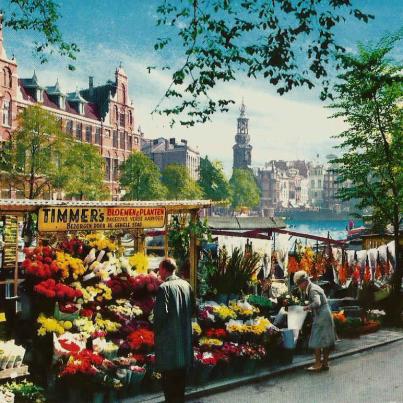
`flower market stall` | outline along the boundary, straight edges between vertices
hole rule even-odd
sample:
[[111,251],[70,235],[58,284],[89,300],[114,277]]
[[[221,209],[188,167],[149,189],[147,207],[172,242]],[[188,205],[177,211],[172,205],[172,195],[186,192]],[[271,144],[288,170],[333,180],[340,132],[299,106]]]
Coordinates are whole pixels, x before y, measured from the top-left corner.
[[[8,354],[5,368],[16,368],[13,373],[27,374],[27,365],[22,366],[23,359],[28,364],[31,377],[34,381],[47,387],[47,396],[70,396],[71,401],[101,401],[109,395],[109,401],[115,401],[115,394],[132,396],[141,388],[152,388],[159,376],[154,370],[152,315],[155,295],[160,283],[140,245],[127,256],[121,240],[123,233],[132,233],[135,244],[144,239],[144,229],[166,228],[171,215],[178,214],[188,217],[190,223],[196,221],[198,210],[211,204],[207,201],[131,202],[82,202],[3,200],[0,203],[0,215],[5,229],[4,234],[2,275],[5,279],[2,284],[11,284],[18,304],[13,320],[13,340],[4,344],[4,352]],[[23,220],[27,214],[34,214],[38,229],[36,245],[23,250],[23,261],[19,264],[19,229],[10,225]],[[190,270],[189,281],[195,286],[197,261],[196,238],[190,233],[188,250]],[[10,253],[9,245],[13,247],[14,260]],[[7,243],[12,236],[14,242]]]

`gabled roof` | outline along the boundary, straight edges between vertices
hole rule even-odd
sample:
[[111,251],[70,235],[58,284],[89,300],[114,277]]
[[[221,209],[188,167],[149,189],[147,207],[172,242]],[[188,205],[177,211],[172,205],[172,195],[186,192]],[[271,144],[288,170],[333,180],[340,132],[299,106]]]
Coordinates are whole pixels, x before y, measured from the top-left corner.
[[26,88],[31,88],[44,89],[44,87],[40,86],[37,78],[35,70],[31,78],[21,79],[21,81]]
[[[68,98],[65,104],[65,109],[62,110],[51,98],[52,93],[48,94],[47,89],[43,93],[43,105],[49,108],[67,112],[74,115],[81,116],[94,120],[100,121],[101,119],[97,105],[93,103],[90,103],[84,100],[84,114],[80,115],[74,106],[74,102],[70,103]],[[19,84],[23,99],[33,103],[37,102],[29,91],[30,87],[25,87],[23,79],[19,79]]]
[[58,79],[57,80],[54,86],[50,86],[46,87],[46,91],[49,95],[54,96],[56,95],[61,96],[66,96],[66,94],[61,88]]
[[78,89],[78,87],[75,92],[72,93],[68,93],[67,98],[69,102],[76,103],[87,103],[87,102],[81,95]]

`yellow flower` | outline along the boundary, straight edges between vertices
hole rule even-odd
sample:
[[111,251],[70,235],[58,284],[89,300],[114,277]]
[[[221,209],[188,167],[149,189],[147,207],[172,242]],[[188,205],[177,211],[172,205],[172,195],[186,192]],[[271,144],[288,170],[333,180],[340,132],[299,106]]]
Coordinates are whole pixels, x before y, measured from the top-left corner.
[[47,333],[51,333],[54,332],[60,335],[64,333],[65,333],[65,329],[63,325],[63,322],[59,322],[59,321],[52,317],[47,317],[43,314],[41,313],[36,321],[41,325],[37,333],[39,336],[43,336]]
[[103,250],[116,251],[118,248],[118,246],[107,238],[105,236],[103,233],[93,233],[95,234],[90,234],[86,236],[86,240],[88,241],[90,246],[99,250]]
[[56,252],[56,260],[57,264],[60,269],[62,278],[67,279],[71,274],[74,280],[77,280],[79,276],[83,275],[86,270],[81,259],[73,257],[66,253],[62,252]]
[[96,326],[101,330],[103,330],[109,332],[116,332],[120,329],[121,325],[119,323],[111,321],[107,319],[103,319],[101,315],[97,314],[95,322]]
[[218,315],[220,319],[225,320],[223,321],[230,319],[234,319],[236,318],[236,314],[233,309],[226,307],[228,306],[222,305],[218,305],[220,306],[214,306],[213,308],[213,312],[217,315]]
[[203,337],[199,340],[199,345],[202,346],[208,346],[210,347],[215,346],[219,347],[222,346],[223,342],[224,341],[215,338],[211,338]]
[[192,322],[192,326],[193,334],[197,335],[198,336],[200,335],[202,331],[200,325],[196,322]]
[[136,273],[140,274],[143,273],[147,273],[147,272],[149,265],[149,261],[147,256],[143,253],[139,252],[129,257],[129,264],[135,268],[136,272]]

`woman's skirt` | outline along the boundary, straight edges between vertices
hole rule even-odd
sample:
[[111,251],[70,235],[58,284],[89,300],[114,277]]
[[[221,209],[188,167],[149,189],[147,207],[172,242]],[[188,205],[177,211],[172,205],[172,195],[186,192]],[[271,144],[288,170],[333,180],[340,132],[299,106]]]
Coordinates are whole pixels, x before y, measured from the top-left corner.
[[335,331],[333,319],[328,305],[325,305],[318,310],[314,312],[314,316],[312,326],[311,335],[309,341],[309,348],[313,349],[324,348],[329,348],[335,345]]

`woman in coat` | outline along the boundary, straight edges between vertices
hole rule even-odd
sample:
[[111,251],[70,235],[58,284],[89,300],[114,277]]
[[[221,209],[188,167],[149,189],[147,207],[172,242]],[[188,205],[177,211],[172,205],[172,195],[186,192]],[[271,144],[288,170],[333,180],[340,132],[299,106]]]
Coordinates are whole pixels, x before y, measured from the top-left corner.
[[330,349],[335,345],[335,332],[333,318],[324,292],[322,288],[315,284],[311,283],[307,274],[305,271],[297,271],[294,276],[294,282],[308,298],[309,304],[303,309],[312,311],[313,315],[313,321],[310,339],[309,340],[309,347],[315,351],[315,364],[307,369],[316,372],[316,371],[327,370],[329,369],[328,360]]

